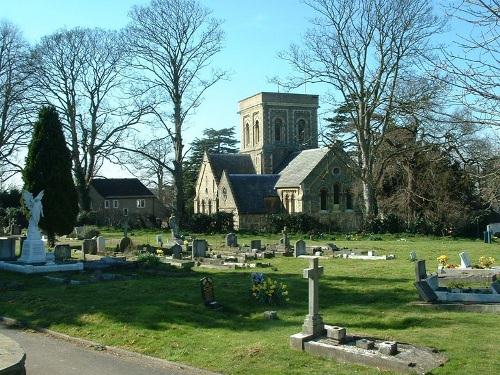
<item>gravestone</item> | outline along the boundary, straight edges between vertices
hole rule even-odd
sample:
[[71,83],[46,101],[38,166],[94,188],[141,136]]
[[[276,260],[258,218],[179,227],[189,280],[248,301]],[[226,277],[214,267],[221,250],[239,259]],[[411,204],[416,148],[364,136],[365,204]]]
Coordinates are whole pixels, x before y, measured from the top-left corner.
[[59,244],[54,246],[54,253],[55,261],[64,261],[70,259],[71,259],[71,249],[69,244]]
[[11,261],[16,259],[15,250],[15,238],[11,237],[4,237],[0,238],[0,261]]
[[483,233],[484,239],[484,243],[491,244],[492,242],[492,232],[488,231],[484,231]]
[[500,233],[500,223],[491,223],[487,225],[486,230],[494,235],[496,233]]
[[192,258],[205,257],[208,249],[208,245],[206,240],[196,239],[194,239],[192,245]]
[[238,246],[237,242],[237,238],[236,234],[232,233],[228,233],[225,238],[225,245],[231,247],[236,247]]
[[253,249],[255,249],[260,250],[261,248],[261,240],[251,240],[250,248]]
[[97,252],[101,253],[105,251],[105,247],[106,241],[104,237],[103,236],[99,236],[98,238],[97,236]]
[[464,252],[459,253],[460,258],[461,262],[460,268],[472,268],[472,263],[469,256],[467,252],[464,251]]
[[179,245],[178,244],[174,244],[170,249],[172,252],[172,258],[175,259],[182,259],[182,247]]
[[85,227],[84,226],[80,226],[78,227],[74,227],[74,232],[77,239],[82,239],[85,231]]
[[90,254],[94,255],[97,254],[97,241],[94,239],[84,239],[82,245],[82,250],[84,254]]
[[282,234],[283,236],[280,242],[286,247],[288,248],[290,245],[290,241],[288,235],[287,227],[285,225],[282,231]]
[[303,334],[317,336],[323,334],[325,330],[321,315],[319,313],[319,279],[323,272],[324,268],[319,266],[319,259],[316,257],[309,258],[310,268],[303,270],[303,277],[309,280],[309,305],[308,314],[304,320],[303,329]]
[[161,235],[156,235],[156,244],[161,247],[163,246],[163,242],[162,237]]
[[21,226],[16,224],[11,224],[9,227],[9,231],[10,235],[21,235]]
[[367,255],[371,257],[374,256],[375,256],[375,251],[373,250],[369,250],[367,253]]
[[301,240],[297,240],[295,244],[295,249],[294,256],[297,257],[302,255],[306,255],[306,246],[305,241]]
[[427,278],[427,274],[426,269],[425,260],[419,260],[415,265],[415,281],[418,282],[422,280]]
[[409,257],[410,261],[416,261],[417,259],[417,255],[415,251],[411,251]]
[[132,240],[128,237],[123,237],[120,241],[119,246],[118,248],[120,252],[124,252],[130,250],[132,246]]
[[219,310],[223,307],[215,300],[214,285],[212,278],[208,277],[205,277],[200,280],[200,285],[202,298],[204,303],[206,307],[216,310]]

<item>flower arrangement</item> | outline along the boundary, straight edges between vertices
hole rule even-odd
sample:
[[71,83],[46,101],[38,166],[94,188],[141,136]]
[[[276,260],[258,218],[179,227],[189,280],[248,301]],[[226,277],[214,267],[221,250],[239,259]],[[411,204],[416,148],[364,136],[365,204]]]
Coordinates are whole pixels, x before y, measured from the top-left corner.
[[440,266],[441,266],[445,267],[448,263],[449,257],[446,255],[442,255],[436,258]]
[[286,284],[277,281],[270,278],[265,278],[262,273],[252,273],[251,277],[252,279],[252,287],[250,291],[252,296],[260,303],[263,304],[274,305],[289,301],[287,288]]
[[494,264],[495,260],[493,257],[483,256],[482,255],[479,259],[479,266],[482,268],[489,268]]
[[460,266],[456,264],[447,264],[446,263],[445,268],[450,269],[458,268]]

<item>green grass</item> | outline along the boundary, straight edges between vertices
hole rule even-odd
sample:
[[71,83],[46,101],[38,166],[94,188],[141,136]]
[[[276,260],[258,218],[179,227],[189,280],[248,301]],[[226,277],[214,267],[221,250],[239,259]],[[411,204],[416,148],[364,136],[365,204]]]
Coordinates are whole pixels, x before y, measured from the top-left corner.
[[[264,273],[288,284],[290,292],[290,303],[276,307],[280,319],[276,321],[263,320],[262,314],[268,307],[254,304],[249,298],[250,270],[232,271],[199,270],[186,277],[165,277],[142,275],[136,280],[122,281],[76,286],[53,285],[40,276],[25,276],[0,272],[0,280],[16,280],[25,283],[25,291],[3,291],[0,295],[0,314],[24,320],[68,334],[203,368],[230,374],[377,374],[379,370],[321,359],[288,349],[289,336],[300,331],[307,308],[307,280],[301,278],[302,269],[307,267],[307,260],[280,257],[269,260],[278,270],[262,269]],[[444,367],[435,370],[434,374],[494,374],[500,367],[498,352],[498,338],[500,334],[500,318],[496,314],[439,311],[407,304],[418,298],[413,286],[414,264],[407,260],[410,251],[415,250],[420,259],[426,259],[429,272],[437,267],[436,256],[447,254],[451,263],[459,263],[458,252],[467,250],[476,264],[482,254],[499,259],[500,243],[488,245],[479,241],[409,237],[402,241],[400,236],[383,236],[383,241],[344,241],[338,236],[337,245],[360,249],[376,249],[380,254],[395,253],[398,259],[389,261],[369,261],[336,259],[319,261],[326,269],[320,283],[320,308],[324,321],[329,324],[346,326],[351,333],[362,333],[393,340],[438,348],[450,359]],[[216,298],[224,307],[223,312],[209,311],[202,305],[198,281],[208,273],[214,278]],[[132,232],[137,242],[154,242],[154,232]],[[222,235],[206,236],[212,246],[223,242]],[[275,243],[279,236],[262,237],[264,243]],[[241,244],[259,236],[239,236]],[[104,232],[105,237],[120,237],[120,233]]]

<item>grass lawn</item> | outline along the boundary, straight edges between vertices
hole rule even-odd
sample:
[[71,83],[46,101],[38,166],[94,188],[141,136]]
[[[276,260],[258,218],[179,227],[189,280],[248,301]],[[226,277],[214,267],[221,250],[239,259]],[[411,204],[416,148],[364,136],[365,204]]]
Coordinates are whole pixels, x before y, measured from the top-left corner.
[[[223,271],[201,269],[186,277],[174,277],[141,275],[138,279],[77,286],[67,286],[50,283],[41,276],[24,276],[0,271],[0,280],[15,280],[26,284],[23,291],[0,291],[0,314],[24,320],[68,334],[131,350],[228,374],[378,374],[378,370],[321,359],[289,349],[289,336],[300,331],[307,309],[307,280],[301,277],[302,270],[308,266],[307,260],[277,257],[269,260],[277,270],[261,269],[266,275],[286,283],[290,291],[290,303],[272,308],[277,310],[280,319],[275,321],[263,320],[262,312],[271,308],[253,303],[249,296],[251,270]],[[326,324],[347,326],[349,332],[369,334],[382,338],[439,348],[450,360],[444,367],[435,370],[434,374],[497,374],[500,364],[498,339],[500,335],[500,318],[496,314],[439,311],[407,305],[418,298],[412,283],[414,278],[414,264],[407,260],[410,251],[415,250],[420,259],[426,259],[429,272],[437,266],[436,257],[442,254],[449,255],[451,263],[459,263],[458,252],[467,250],[475,264],[481,255],[494,256],[500,264],[500,243],[488,245],[479,241],[412,237],[383,236],[383,241],[347,241],[338,236],[337,245],[360,249],[375,249],[380,254],[395,253],[398,259],[389,261],[369,261],[336,259],[319,261],[326,270],[320,282],[320,311]],[[202,304],[198,279],[209,274],[214,278],[216,298],[224,307],[223,312],[208,311]],[[154,243],[154,232],[136,232],[133,237],[135,243]],[[204,236],[213,245],[223,242],[223,235]],[[276,242],[279,235],[262,237],[263,244]],[[260,236],[242,236],[238,237],[240,243],[249,243],[249,239]],[[120,233],[104,232],[104,236],[118,238]]]

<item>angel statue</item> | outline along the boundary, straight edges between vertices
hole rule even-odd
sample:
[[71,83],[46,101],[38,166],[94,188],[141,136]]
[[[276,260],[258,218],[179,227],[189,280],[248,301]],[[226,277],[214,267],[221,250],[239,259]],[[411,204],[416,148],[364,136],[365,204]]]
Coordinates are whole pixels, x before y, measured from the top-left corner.
[[26,207],[29,209],[30,213],[28,229],[28,239],[41,239],[41,235],[38,226],[41,217],[43,217],[43,209],[41,200],[42,200],[44,193],[43,189],[34,199],[32,193],[25,190],[22,191],[23,199]]

